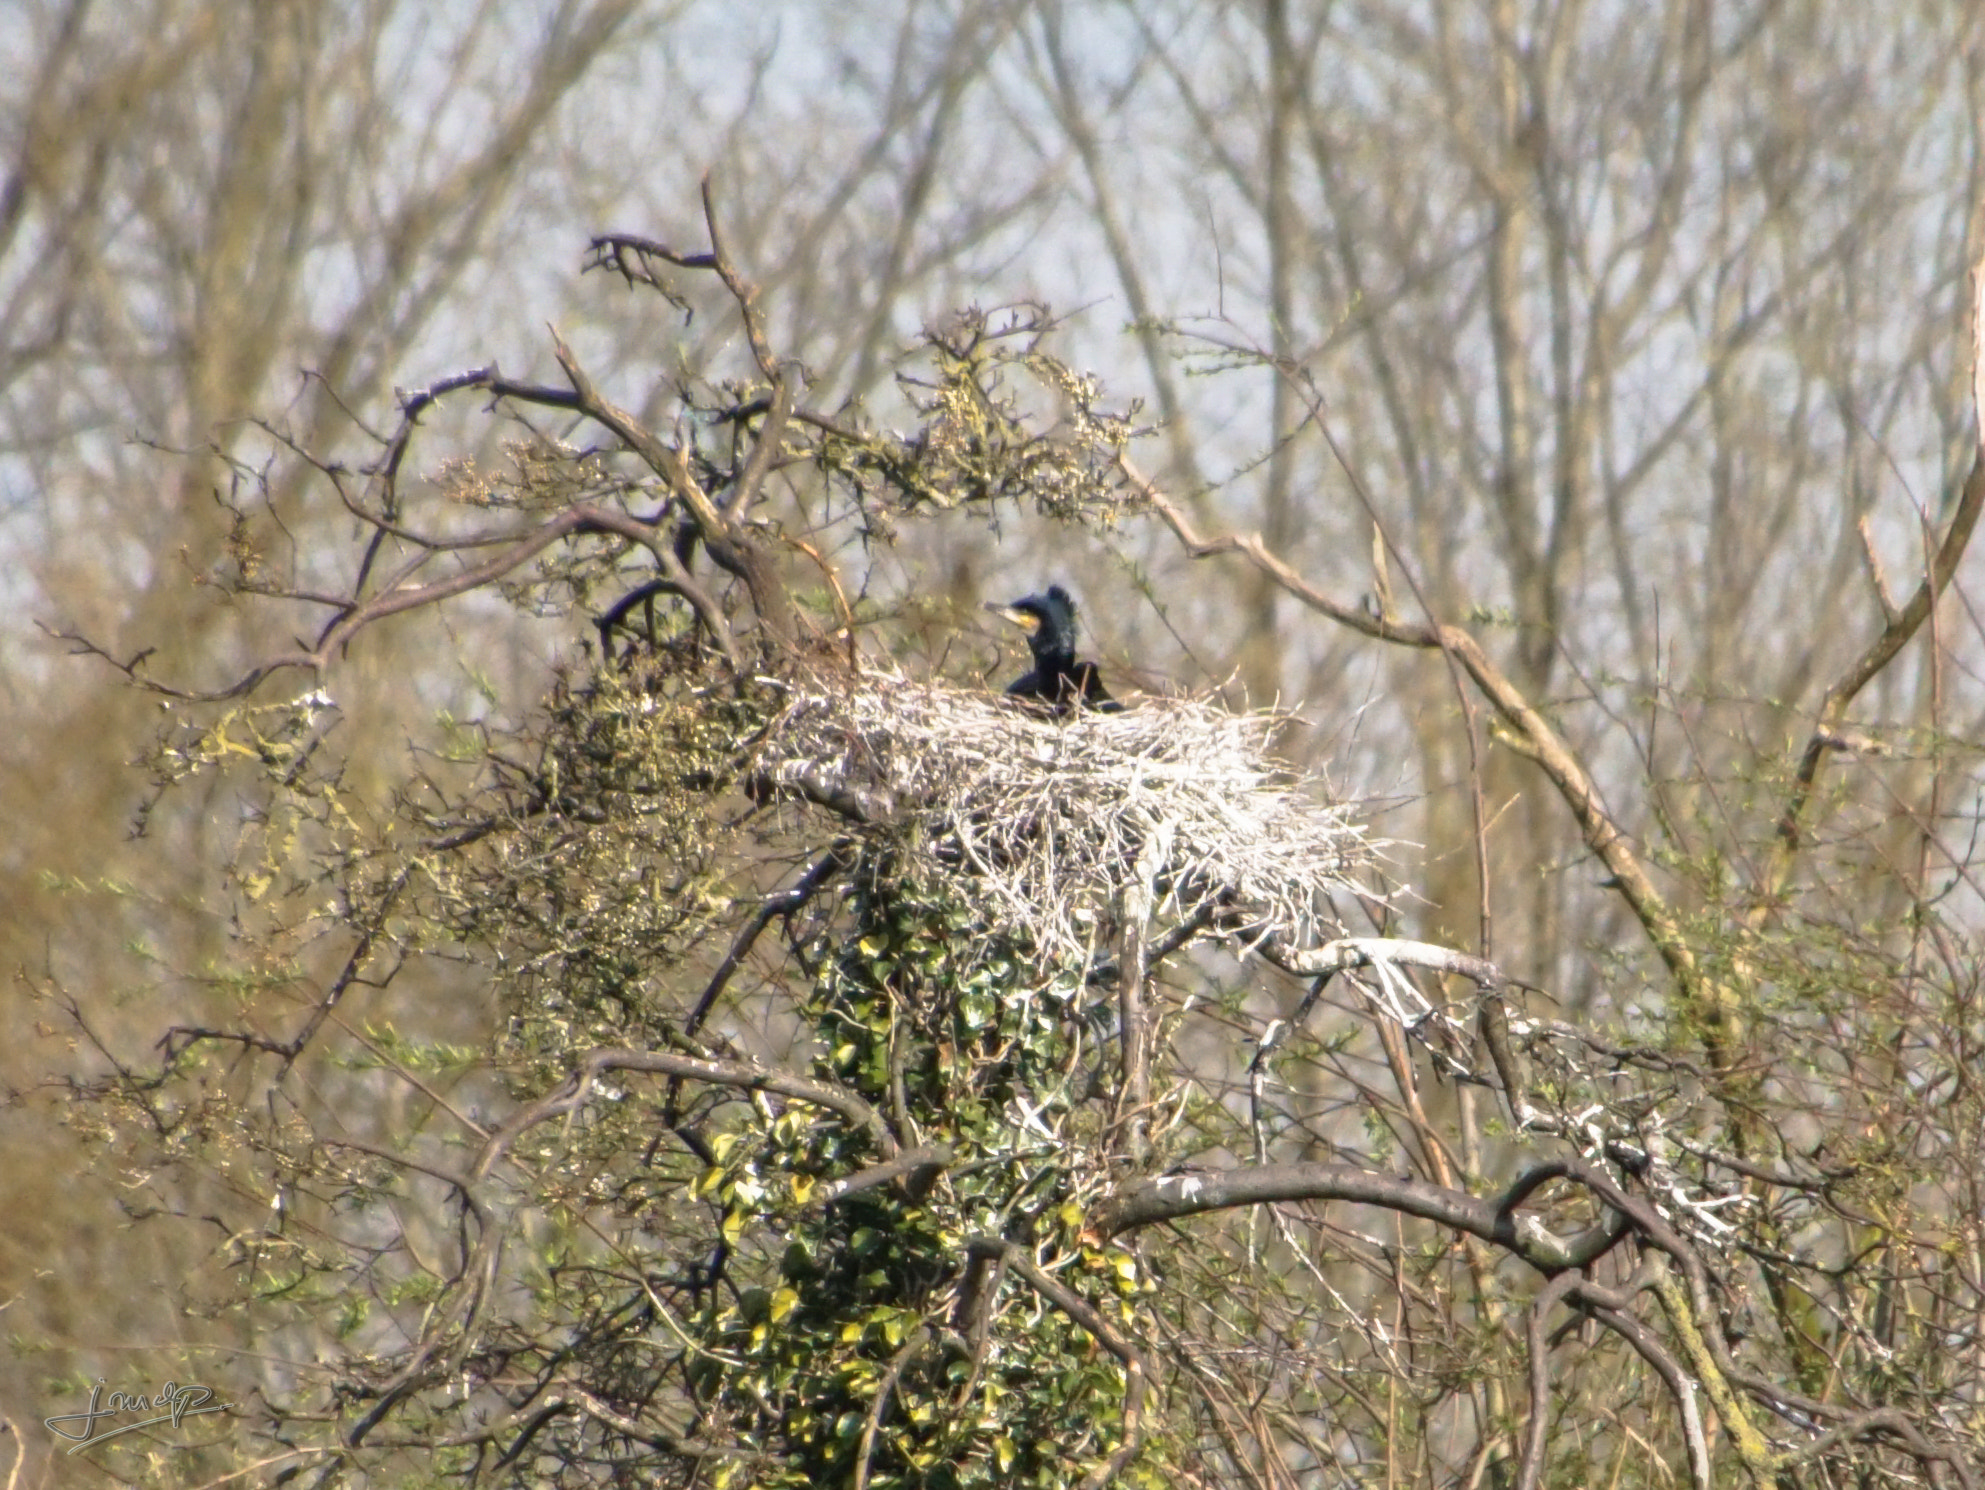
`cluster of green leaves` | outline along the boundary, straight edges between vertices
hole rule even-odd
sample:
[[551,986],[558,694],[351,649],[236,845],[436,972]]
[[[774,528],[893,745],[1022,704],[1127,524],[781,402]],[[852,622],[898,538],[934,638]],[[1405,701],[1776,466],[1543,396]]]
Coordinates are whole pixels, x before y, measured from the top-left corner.
[[[1121,1441],[1124,1371],[1092,1337],[1012,1276],[979,1303],[978,1321],[960,1319],[968,1240],[980,1235],[1018,1244],[1110,1317],[1123,1318],[1143,1285],[1129,1255],[1085,1243],[1081,1233],[1088,1187],[1077,1131],[1095,1132],[1093,1059],[1083,983],[1071,970],[1040,968],[1025,948],[988,934],[977,911],[920,890],[879,864],[859,875],[846,923],[817,945],[819,973],[803,1011],[818,1040],[814,1074],[860,1094],[924,1142],[948,1145],[954,1161],[929,1184],[878,1186],[824,1206],[821,1190],[877,1158],[861,1137],[801,1106],[788,1107],[734,1135],[697,1189],[724,1205],[724,1232],[743,1258],[756,1247],[762,1286],[745,1289],[705,1316],[707,1352],[691,1374],[699,1396],[730,1423],[730,1436],[774,1450],[776,1465],[751,1468],[750,1483],[777,1487],[849,1482],[858,1464],[870,1486],[1064,1485]],[[742,1484],[743,1462],[716,1478]]]
[[504,1055],[527,1063],[527,1086],[593,1045],[660,1043],[684,1015],[681,994],[700,948],[729,929],[748,890],[739,821],[747,805],[739,786],[750,746],[775,704],[761,685],[710,673],[693,664],[694,643],[685,637],[627,667],[602,667],[582,682],[560,678],[532,735],[488,750],[489,781],[475,799],[432,821],[434,830],[483,834],[463,852],[428,855],[422,905],[437,938],[476,949],[493,964],[509,1024]]

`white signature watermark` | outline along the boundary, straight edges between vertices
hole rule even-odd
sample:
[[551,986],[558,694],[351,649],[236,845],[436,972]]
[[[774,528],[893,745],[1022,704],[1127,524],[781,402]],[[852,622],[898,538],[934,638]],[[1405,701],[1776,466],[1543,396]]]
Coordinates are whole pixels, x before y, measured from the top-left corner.
[[[44,1418],[45,1425],[58,1436],[75,1441],[68,1454],[131,1431],[167,1422],[178,1428],[186,1417],[223,1411],[233,1404],[213,1402],[214,1391],[204,1386],[167,1382],[155,1394],[129,1394],[119,1391],[106,1394],[104,1380],[99,1378],[92,1390],[89,1407],[85,1411]],[[98,1432],[96,1427],[101,1420],[132,1412],[145,1412],[153,1415]]]

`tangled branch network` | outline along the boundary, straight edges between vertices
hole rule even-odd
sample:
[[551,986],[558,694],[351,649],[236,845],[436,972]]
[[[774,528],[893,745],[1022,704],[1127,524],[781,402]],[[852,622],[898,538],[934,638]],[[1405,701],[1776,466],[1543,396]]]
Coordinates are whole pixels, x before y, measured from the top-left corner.
[[1302,947],[1339,930],[1330,897],[1374,865],[1377,849],[1343,803],[1331,804],[1321,784],[1274,761],[1266,751],[1270,731],[1290,715],[1240,714],[1194,699],[1152,698],[1122,712],[1048,716],[994,695],[872,670],[857,678],[818,676],[789,684],[789,704],[768,735],[761,761],[772,780],[813,799],[859,804],[870,826],[888,830],[921,872],[970,894],[1000,930],[1028,939],[1047,958],[1087,959],[1102,926],[1142,910],[1155,923],[1202,924],[1245,940]]

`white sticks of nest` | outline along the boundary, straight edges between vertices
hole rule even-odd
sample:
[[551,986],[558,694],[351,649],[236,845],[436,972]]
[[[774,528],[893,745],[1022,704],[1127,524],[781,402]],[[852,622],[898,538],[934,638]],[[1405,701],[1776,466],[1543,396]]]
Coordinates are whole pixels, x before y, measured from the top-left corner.
[[1241,714],[1193,699],[1146,699],[1120,712],[1050,717],[993,694],[871,670],[857,679],[826,674],[786,683],[791,701],[765,741],[759,764],[770,781],[863,818],[917,861],[904,867],[948,884],[1003,930],[1029,940],[1044,958],[1080,961],[1094,954],[1099,926],[1147,904],[1156,933],[1203,915],[1250,943],[1270,938],[1300,948],[1339,931],[1329,898],[1374,863],[1375,849],[1344,804],[1331,804],[1322,786],[1267,755],[1269,731],[1288,715]]

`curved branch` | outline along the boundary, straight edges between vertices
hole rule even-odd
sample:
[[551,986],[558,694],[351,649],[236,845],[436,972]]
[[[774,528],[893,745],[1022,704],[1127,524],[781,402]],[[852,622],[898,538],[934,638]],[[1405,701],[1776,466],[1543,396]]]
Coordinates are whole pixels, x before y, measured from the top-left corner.
[[1710,1490],[1713,1482],[1707,1435],[1694,1386],[1671,1351],[1644,1324],[1625,1309],[1625,1295],[1615,1296],[1584,1279],[1571,1294],[1571,1301],[1587,1309],[1591,1317],[1626,1341],[1661,1377],[1677,1407],[1689,1456],[1693,1490]]
[[659,550],[663,567],[669,571],[665,577],[649,580],[630,591],[593,622],[600,638],[602,657],[612,657],[612,634],[632,610],[660,594],[674,595],[688,601],[734,670],[742,668],[742,658],[731,630],[715,597],[692,577],[671,548],[662,545]]
[[1587,1265],[1618,1242],[1630,1228],[1624,1214],[1611,1226],[1592,1228],[1570,1241],[1558,1239],[1533,1218],[1517,1215],[1516,1206],[1545,1179],[1572,1174],[1570,1169],[1543,1165],[1527,1173],[1502,1200],[1492,1201],[1409,1177],[1395,1177],[1335,1163],[1305,1162],[1158,1176],[1139,1181],[1104,1203],[1091,1217],[1092,1228],[1105,1239],[1158,1222],[1242,1206],[1304,1200],[1338,1200],[1371,1205],[1429,1221],[1502,1247],[1547,1275]]
[[[1878,635],[1827,688],[1779,821],[1777,850],[1766,883],[1773,888],[1781,884],[1801,840],[1801,825],[1826,754],[1843,746],[1842,720],[1853,699],[1886,668],[1921,629],[1951,581],[1985,507],[1985,255],[1971,266],[1972,306],[1973,405],[1980,435],[1972,466],[1962,486],[1944,534],[1914,594],[1899,608],[1885,602],[1886,623]],[[1760,904],[1768,904],[1773,896],[1766,894]]]
[[655,239],[628,233],[597,234],[591,241],[589,268],[603,268],[619,274],[631,284],[644,284],[658,291],[681,309],[688,306],[645,261],[653,259],[676,268],[715,272],[735,302],[760,372],[775,385],[780,375],[758,308],[758,288],[741,275],[728,251],[715,206],[710,172],[701,178],[700,191],[710,251],[689,254]]
[[472,1335],[495,1291],[505,1236],[476,1190],[484,1171],[465,1175],[353,1139],[330,1138],[326,1143],[386,1160],[397,1167],[425,1174],[451,1187],[460,1198],[466,1214],[474,1217],[478,1234],[472,1251],[464,1244],[462,1266],[446,1284],[449,1290],[466,1280],[469,1293],[457,1308],[434,1310],[410,1359],[381,1390],[376,1401],[346,1432],[346,1442],[355,1448],[421,1383],[426,1371],[450,1341]]
[[[633,415],[601,394],[555,329],[552,333],[555,355],[570,382],[580,411],[609,431],[665,481],[671,493],[689,513],[708,553],[721,567],[744,580],[760,623],[778,640],[790,639],[790,602],[761,546],[744,532],[743,527],[718,508],[696,478],[683,452],[660,438]],[[774,440],[785,422],[768,420],[758,436],[763,441],[769,426]],[[747,468],[758,458],[755,450]]]
[[1602,863],[1676,981],[1677,989],[1710,1028],[1721,1030],[1727,1022],[1723,997],[1700,969],[1675,914],[1657,888],[1574,751],[1466,630],[1456,625],[1408,624],[1387,611],[1377,616],[1324,594],[1268,549],[1259,534],[1203,537],[1187,515],[1125,457],[1119,464],[1133,486],[1173,532],[1190,559],[1238,553],[1285,592],[1308,607],[1365,636],[1419,649],[1439,650],[1458,663],[1495,709],[1514,746],[1539,766],[1571,812],[1588,846]]
[[1530,1399],[1530,1414],[1520,1445],[1517,1490],[1539,1490],[1542,1480],[1545,1447],[1549,1423],[1550,1389],[1548,1367],[1549,1346],[1543,1325],[1551,1309],[1578,1286],[1579,1274],[1567,1271],[1550,1280],[1531,1302],[1526,1322]]
[[737,1061],[717,1060],[663,1052],[604,1047],[587,1053],[561,1086],[518,1112],[486,1142],[471,1171],[479,1178],[527,1131],[545,1121],[582,1108],[591,1097],[596,1077],[608,1070],[641,1071],[741,1090],[765,1091],[803,1101],[831,1112],[854,1128],[867,1133],[885,1159],[894,1159],[902,1148],[880,1112],[857,1095],[833,1085],[794,1074]]
[[102,656],[138,686],[165,697],[188,702],[221,702],[249,695],[271,676],[294,668],[322,674],[335,653],[367,626],[405,612],[423,608],[480,588],[508,574],[561,539],[584,534],[614,534],[653,549],[662,547],[653,528],[641,519],[610,508],[582,505],[563,510],[533,529],[514,536],[508,548],[449,577],[421,585],[400,584],[365,599],[345,602],[345,610],[326,624],[313,645],[270,657],[222,688],[208,691],[176,688],[142,675],[145,651],[122,663],[84,636],[55,630],[51,636],[74,644],[78,652]]

